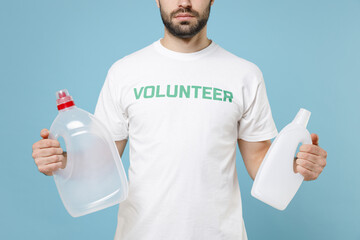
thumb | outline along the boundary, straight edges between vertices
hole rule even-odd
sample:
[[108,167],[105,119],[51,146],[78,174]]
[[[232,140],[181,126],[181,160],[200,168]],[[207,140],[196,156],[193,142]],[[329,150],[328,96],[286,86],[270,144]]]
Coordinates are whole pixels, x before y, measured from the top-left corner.
[[318,145],[319,143],[319,136],[317,134],[313,133],[311,135],[312,142],[314,145]]
[[40,133],[40,135],[43,139],[47,139],[49,135],[49,130],[47,129],[42,129]]

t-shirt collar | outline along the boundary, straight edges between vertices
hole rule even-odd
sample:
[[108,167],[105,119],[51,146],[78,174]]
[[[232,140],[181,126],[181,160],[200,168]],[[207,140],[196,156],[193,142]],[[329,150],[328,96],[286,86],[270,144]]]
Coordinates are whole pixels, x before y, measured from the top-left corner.
[[177,52],[169,49],[163,46],[160,41],[162,39],[161,38],[159,39],[153,43],[154,46],[157,51],[164,55],[181,60],[193,60],[198,59],[208,54],[213,51],[217,48],[217,44],[213,41],[211,41],[210,45],[203,49],[195,52],[187,53]]

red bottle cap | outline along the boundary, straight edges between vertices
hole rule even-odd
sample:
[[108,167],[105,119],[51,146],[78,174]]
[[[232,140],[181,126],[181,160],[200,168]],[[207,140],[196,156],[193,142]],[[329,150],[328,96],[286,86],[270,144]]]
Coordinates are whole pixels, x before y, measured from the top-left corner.
[[57,100],[56,99],[57,105],[58,110],[60,110],[71,107],[75,105],[73,100],[71,96],[69,94],[66,88],[62,90],[56,92],[56,96]]

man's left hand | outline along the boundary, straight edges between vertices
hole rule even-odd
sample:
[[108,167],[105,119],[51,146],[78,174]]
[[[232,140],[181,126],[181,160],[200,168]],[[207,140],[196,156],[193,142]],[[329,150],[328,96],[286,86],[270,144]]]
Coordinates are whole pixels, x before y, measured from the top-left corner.
[[297,158],[294,164],[294,171],[299,173],[304,176],[304,181],[308,181],[317,179],[320,174],[323,170],[326,165],[327,152],[318,145],[319,138],[317,134],[313,133],[312,132],[311,136],[313,144],[302,144],[299,149],[299,151],[296,156]]

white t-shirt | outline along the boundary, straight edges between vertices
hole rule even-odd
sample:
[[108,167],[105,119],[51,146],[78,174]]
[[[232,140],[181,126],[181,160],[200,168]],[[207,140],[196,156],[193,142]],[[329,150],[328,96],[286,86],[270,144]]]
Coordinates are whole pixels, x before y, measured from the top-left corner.
[[242,215],[242,205],[235,163],[237,142],[238,137],[247,141],[260,141],[274,138],[278,133],[272,115],[262,74],[256,65],[232,54],[213,42],[208,47],[193,53],[180,53],[167,49],[161,44],[160,39],[146,47],[122,58],[112,65],[109,71],[97,103],[95,114],[111,131],[114,141],[129,138],[130,164],[128,175],[129,179],[129,197],[119,205],[118,220],[115,239],[124,240],[245,240],[247,237]]

